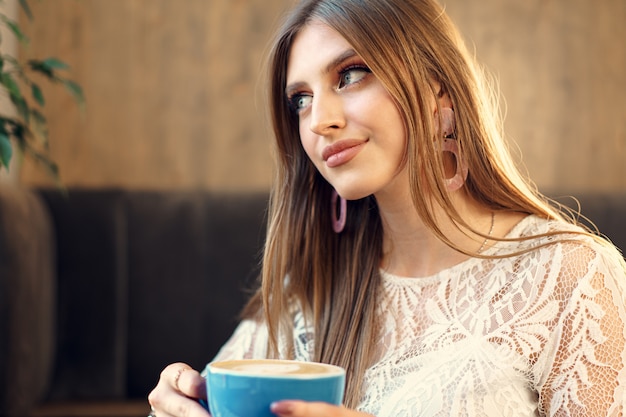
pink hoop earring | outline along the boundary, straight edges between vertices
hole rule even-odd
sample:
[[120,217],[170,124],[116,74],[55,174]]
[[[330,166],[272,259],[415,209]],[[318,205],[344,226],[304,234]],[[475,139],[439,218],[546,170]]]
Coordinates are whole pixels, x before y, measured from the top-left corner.
[[[342,232],[345,226],[347,214],[347,202],[344,198],[339,196],[337,192],[333,189],[332,193],[331,202],[331,215],[332,225],[334,232],[338,234]],[[339,200],[339,218],[337,218],[337,204]]]
[[455,191],[459,189],[465,182],[467,178],[468,173],[468,169],[467,165],[459,156],[458,149],[458,145],[455,139],[443,139],[442,152],[450,152],[454,155],[456,162],[456,171],[455,175],[451,178],[445,180],[446,185],[449,191]]

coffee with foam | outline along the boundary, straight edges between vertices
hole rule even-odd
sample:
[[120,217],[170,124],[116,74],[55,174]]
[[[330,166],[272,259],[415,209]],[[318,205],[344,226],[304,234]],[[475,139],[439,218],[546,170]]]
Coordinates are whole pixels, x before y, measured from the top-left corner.
[[211,364],[212,367],[249,375],[283,376],[292,375],[324,375],[341,373],[343,370],[332,365],[318,363],[284,360],[260,360],[247,359],[245,360],[235,360],[216,362]]

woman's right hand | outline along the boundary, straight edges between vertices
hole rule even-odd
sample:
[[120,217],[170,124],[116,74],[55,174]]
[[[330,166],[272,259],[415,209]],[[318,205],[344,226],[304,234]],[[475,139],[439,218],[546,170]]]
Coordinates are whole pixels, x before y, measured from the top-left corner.
[[151,415],[155,415],[158,417],[207,417],[209,414],[198,401],[201,400],[206,400],[206,392],[205,379],[195,370],[188,365],[183,363],[175,363],[166,367],[161,373],[159,381],[156,387],[152,390],[148,396],[148,400],[153,410]]

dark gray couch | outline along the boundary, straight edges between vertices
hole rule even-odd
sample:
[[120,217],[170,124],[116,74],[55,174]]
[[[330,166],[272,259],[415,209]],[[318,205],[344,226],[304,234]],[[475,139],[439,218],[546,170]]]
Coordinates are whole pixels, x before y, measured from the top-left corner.
[[[174,361],[185,361],[201,369],[231,333],[237,322],[237,315],[255,281],[264,235],[267,194],[218,194],[202,191],[177,191],[71,190],[65,195],[56,190],[27,190],[0,184],[0,416],[25,416],[32,407],[43,402],[145,399],[163,366]],[[626,247],[626,194],[589,194],[580,197],[584,212],[620,247]]]
[[237,316],[258,273],[258,261],[263,240],[267,198],[266,194],[238,195],[191,191],[154,192],[113,190],[71,190],[65,195],[56,190],[27,190],[0,185],[0,416],[25,416],[33,405],[43,402],[144,399],[156,381],[161,368],[174,361],[185,361],[197,368],[202,368],[231,333],[237,322]]

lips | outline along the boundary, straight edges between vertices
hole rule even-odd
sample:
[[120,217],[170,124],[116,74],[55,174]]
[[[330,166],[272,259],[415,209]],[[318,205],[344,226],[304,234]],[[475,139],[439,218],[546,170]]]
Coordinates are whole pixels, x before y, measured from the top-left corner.
[[333,168],[345,164],[354,158],[360,151],[367,140],[349,139],[345,139],[323,148],[322,157],[328,167]]

